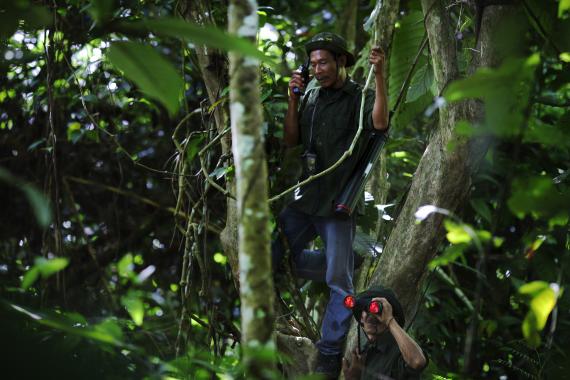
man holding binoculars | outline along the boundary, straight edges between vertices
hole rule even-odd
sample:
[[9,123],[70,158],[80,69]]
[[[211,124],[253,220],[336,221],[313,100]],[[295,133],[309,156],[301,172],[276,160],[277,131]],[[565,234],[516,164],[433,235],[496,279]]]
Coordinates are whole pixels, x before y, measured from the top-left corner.
[[[343,358],[343,372],[346,380],[391,379],[420,379],[420,374],[427,365],[427,359],[421,348],[406,332],[403,328],[405,321],[403,310],[393,291],[384,287],[376,286],[356,296],[347,296],[344,301],[345,307],[352,310],[353,315],[359,324],[358,345],[352,352],[350,361]],[[361,328],[364,333],[366,343],[361,349]]]
[[[274,269],[280,265],[288,246],[296,276],[319,281],[325,281],[330,290],[330,298],[325,311],[321,328],[321,338],[316,344],[319,351],[315,372],[334,378],[340,374],[343,344],[350,324],[350,311],[343,306],[344,296],[353,293],[352,279],[354,266],[353,243],[356,225],[353,212],[347,217],[341,218],[333,213],[337,199],[349,180],[366,147],[366,138],[374,130],[382,134],[388,127],[388,112],[384,76],[384,55],[379,48],[373,48],[368,60],[375,68],[376,90],[367,90],[363,111],[363,131],[351,155],[332,172],[296,189],[293,200],[279,216],[278,222],[285,239],[277,239],[272,246]],[[307,84],[307,76],[295,71],[289,83],[289,101],[284,123],[284,144],[289,147],[303,145],[303,180],[334,165],[349,147],[358,129],[363,87],[348,77],[347,68],[355,64],[355,56],[348,50],[346,41],[336,34],[325,32],[316,34],[305,46],[313,79]],[[324,242],[324,248],[319,250],[308,250],[306,246],[318,236]]]

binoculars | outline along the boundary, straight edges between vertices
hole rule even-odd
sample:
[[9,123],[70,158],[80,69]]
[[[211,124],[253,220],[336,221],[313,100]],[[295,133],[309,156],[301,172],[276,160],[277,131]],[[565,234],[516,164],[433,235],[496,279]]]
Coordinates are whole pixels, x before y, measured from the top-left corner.
[[351,309],[355,317],[359,318],[362,311],[373,314],[378,314],[378,315],[382,313],[382,304],[378,301],[373,301],[373,297],[358,297],[351,295],[347,295],[344,300],[344,306],[349,309]]

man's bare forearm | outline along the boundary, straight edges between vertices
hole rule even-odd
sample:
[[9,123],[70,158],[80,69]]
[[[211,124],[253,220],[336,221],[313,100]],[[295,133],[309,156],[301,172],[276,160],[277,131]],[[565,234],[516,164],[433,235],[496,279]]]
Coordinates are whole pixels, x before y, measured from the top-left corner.
[[412,368],[418,370],[423,369],[427,362],[422,350],[419,346],[406,332],[397,322],[395,319],[392,319],[389,324],[390,331],[397,343],[403,358],[407,365]]
[[373,108],[372,116],[373,120],[374,128],[378,130],[386,130],[388,127],[388,106],[386,88],[385,82],[383,74],[380,69],[375,75],[376,83],[375,100]]

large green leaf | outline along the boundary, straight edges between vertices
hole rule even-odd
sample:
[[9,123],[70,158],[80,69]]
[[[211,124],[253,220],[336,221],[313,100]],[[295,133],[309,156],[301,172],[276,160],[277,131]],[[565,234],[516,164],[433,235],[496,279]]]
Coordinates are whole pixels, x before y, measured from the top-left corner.
[[397,99],[405,79],[412,65],[425,34],[425,31],[422,12],[418,11],[412,11],[399,21],[399,26],[395,32],[390,56],[389,93],[390,108],[393,108]]
[[434,77],[433,70],[426,57],[424,55],[418,63],[418,66],[415,71],[406,94],[406,102],[411,102],[415,101],[427,93],[429,93],[433,96],[435,93],[433,85],[434,85]]
[[560,291],[557,284],[550,285],[543,281],[535,281],[519,287],[519,293],[530,296],[530,308],[523,322],[522,328],[523,334],[529,344],[535,347],[540,344],[540,338],[539,334],[545,327],[548,317],[552,311],[556,304]]
[[150,31],[158,35],[171,37],[180,38],[192,43],[201,44],[226,51],[236,52],[258,59],[263,62],[273,66],[274,62],[267,56],[257,49],[257,47],[248,40],[227,33],[214,27],[200,26],[178,18],[160,18],[160,19],[137,21],[138,22],[121,23],[121,27],[126,29]]
[[47,259],[43,257],[36,257],[34,264],[26,273],[23,278],[21,287],[25,289],[29,288],[40,276],[44,279],[48,278],[54,274],[66,268],[69,263],[69,259],[62,257],[55,258],[51,259]]
[[112,64],[123,72],[125,76],[137,84],[145,94],[163,104],[168,110],[171,115],[174,115],[178,109],[180,104],[179,100],[183,89],[184,83],[181,76],[169,62],[158,53],[150,46],[132,42],[113,42],[110,47],[107,56]]

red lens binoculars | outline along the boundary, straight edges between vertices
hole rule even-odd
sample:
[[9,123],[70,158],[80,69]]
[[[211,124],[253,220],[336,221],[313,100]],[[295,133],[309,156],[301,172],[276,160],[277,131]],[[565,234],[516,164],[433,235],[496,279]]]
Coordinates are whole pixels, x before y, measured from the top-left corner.
[[356,297],[352,295],[347,295],[344,300],[344,306],[349,309],[353,310],[353,314],[358,315],[363,311],[373,314],[381,314],[382,310],[382,304],[378,301],[374,301],[372,297]]

